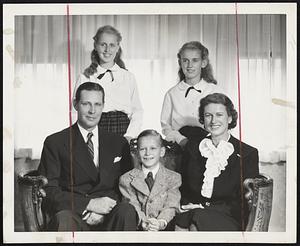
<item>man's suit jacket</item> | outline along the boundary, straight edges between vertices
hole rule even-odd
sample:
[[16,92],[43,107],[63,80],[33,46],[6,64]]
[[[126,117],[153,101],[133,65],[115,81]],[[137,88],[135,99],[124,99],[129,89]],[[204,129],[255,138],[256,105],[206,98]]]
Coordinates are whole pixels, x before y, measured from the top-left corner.
[[119,187],[122,194],[125,200],[129,201],[135,208],[139,216],[140,223],[142,219],[150,218],[165,219],[168,224],[175,215],[176,210],[179,208],[180,198],[181,197],[180,193],[179,188],[181,184],[181,176],[180,174],[170,170],[161,165],[156,175],[154,183],[151,192],[149,190],[145,180],[144,174],[141,167],[135,168],[132,170],[121,176],[120,181]]
[[99,170],[95,165],[88,151],[87,145],[84,141],[77,124],[47,137],[44,143],[40,164],[38,169],[41,174],[47,177],[49,182],[45,188],[47,198],[43,200],[43,208],[52,215],[64,209],[71,210],[72,208],[80,215],[92,198],[103,197],[107,196],[118,201],[121,197],[118,188],[119,177],[128,170],[132,169],[132,165],[129,145],[124,137],[121,137],[113,133],[108,133],[99,129]]
[[[181,204],[194,203],[200,203],[204,204],[207,202],[213,203],[220,202],[225,202],[229,207],[231,216],[237,221],[241,222],[241,183],[247,178],[254,178],[259,175],[258,160],[258,149],[246,144],[231,136],[228,142],[232,144],[234,148],[234,151],[228,159],[228,164],[218,177],[214,178],[214,183],[212,197],[209,199],[202,196],[201,191],[203,183],[206,161],[208,159],[202,156],[199,150],[199,144],[203,138],[199,138],[198,140],[189,140],[186,146],[182,160],[183,160],[181,173],[182,175],[183,184],[181,188],[182,199]],[[246,221],[248,214],[248,207],[245,198],[243,202],[244,206],[244,218]],[[241,170],[241,165],[242,167],[242,173]]]

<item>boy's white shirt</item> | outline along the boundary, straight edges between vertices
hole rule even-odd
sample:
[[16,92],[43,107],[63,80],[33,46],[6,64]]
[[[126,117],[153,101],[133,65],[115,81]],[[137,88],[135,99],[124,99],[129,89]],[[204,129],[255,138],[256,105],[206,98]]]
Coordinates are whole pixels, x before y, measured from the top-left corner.
[[[91,132],[93,133],[93,137],[91,139],[93,143],[94,151],[94,158],[93,160],[96,167],[100,166],[99,165],[99,149],[98,132],[98,125],[96,125],[96,127]],[[78,123],[77,122],[78,127],[83,138],[85,143],[87,143],[87,136],[89,132],[85,129]]]
[[145,179],[150,171],[151,173],[152,171],[153,177],[154,180],[155,178],[160,166],[160,163],[157,163],[156,165],[152,170],[146,167],[142,164],[142,170],[144,174]]

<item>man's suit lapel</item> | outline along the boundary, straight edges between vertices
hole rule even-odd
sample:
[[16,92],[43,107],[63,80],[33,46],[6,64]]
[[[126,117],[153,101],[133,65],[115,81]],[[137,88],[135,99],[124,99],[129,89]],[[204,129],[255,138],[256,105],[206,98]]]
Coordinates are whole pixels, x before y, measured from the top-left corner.
[[[89,176],[94,180],[92,181],[97,181],[98,177],[98,171],[92,159],[89,154],[87,147],[77,125],[77,123],[76,123],[72,126],[71,130],[72,136],[72,140],[73,144],[71,149],[73,158],[74,164],[79,165],[81,166],[88,176]],[[68,142],[66,146],[69,146]]]

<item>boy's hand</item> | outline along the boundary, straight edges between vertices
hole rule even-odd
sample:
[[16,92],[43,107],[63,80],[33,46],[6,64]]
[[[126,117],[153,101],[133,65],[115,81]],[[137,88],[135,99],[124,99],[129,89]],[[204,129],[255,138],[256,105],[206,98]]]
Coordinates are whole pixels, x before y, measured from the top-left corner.
[[156,220],[158,219],[152,218],[145,220],[142,221],[142,224],[141,224],[144,231],[158,231],[159,229],[159,222]]
[[151,218],[147,220],[149,223],[149,231],[159,231],[160,227],[160,224],[158,220],[154,218]]
[[143,220],[141,225],[144,231],[157,231],[164,230],[166,226],[166,222],[164,220],[160,219],[159,220],[155,218],[150,218],[145,221]]
[[166,228],[168,223],[167,222],[166,220],[162,219],[158,219],[159,225],[159,229],[160,231],[165,229]]
[[148,231],[149,227],[149,222],[144,220],[142,220],[141,224],[142,228],[144,231]]

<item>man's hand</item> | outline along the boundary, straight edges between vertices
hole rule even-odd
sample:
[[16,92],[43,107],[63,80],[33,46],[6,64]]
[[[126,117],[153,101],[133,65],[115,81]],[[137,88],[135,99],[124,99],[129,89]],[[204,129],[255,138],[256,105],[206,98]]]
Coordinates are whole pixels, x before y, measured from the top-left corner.
[[87,216],[84,216],[86,217],[82,219],[85,220],[87,224],[92,225],[97,225],[101,223],[103,223],[104,219],[104,215],[95,213],[93,212],[89,212]]
[[113,209],[116,204],[116,201],[108,197],[100,197],[102,198],[97,198],[91,199],[86,208],[87,211],[96,212],[94,213],[101,214],[108,214]]

